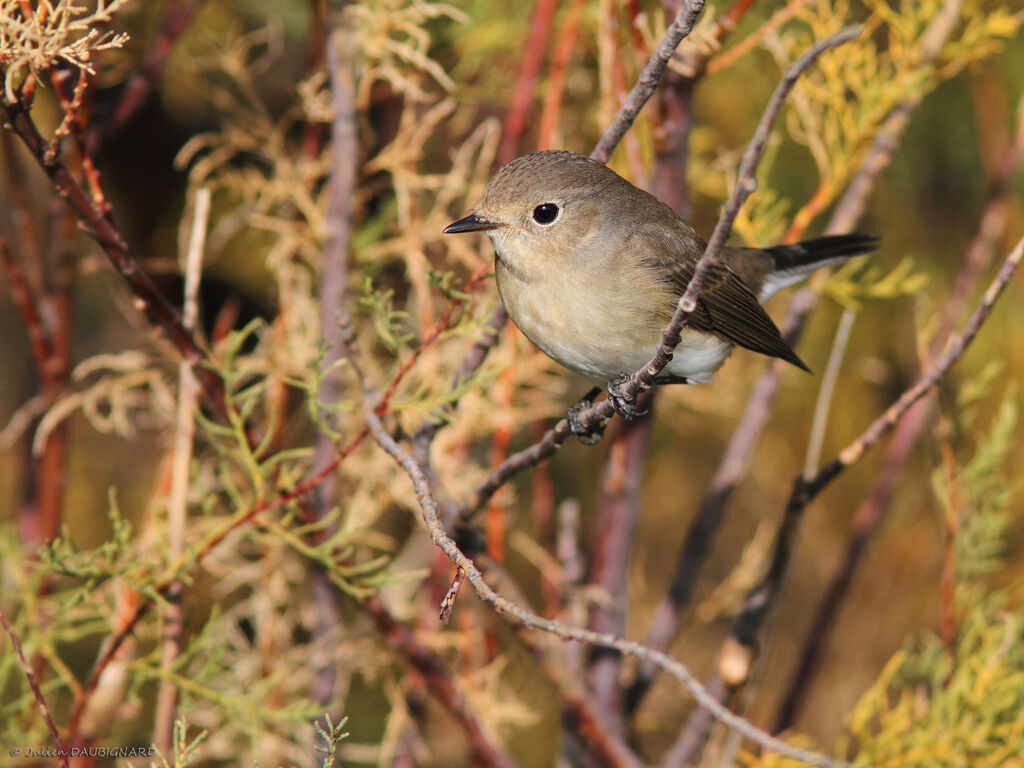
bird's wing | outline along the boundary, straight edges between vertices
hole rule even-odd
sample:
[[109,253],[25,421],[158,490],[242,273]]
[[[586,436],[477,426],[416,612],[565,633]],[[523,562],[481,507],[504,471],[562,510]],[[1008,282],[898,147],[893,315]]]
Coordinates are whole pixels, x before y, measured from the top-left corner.
[[[725,265],[715,263],[709,271],[694,312],[689,318],[688,325],[696,330],[713,333],[741,347],[770,356],[780,358],[805,370],[809,369],[783,339],[779,330],[753,293],[735,273]],[[683,260],[664,260],[658,266],[661,272],[671,284],[674,294],[678,297],[682,295],[694,274],[696,261],[688,258]]]

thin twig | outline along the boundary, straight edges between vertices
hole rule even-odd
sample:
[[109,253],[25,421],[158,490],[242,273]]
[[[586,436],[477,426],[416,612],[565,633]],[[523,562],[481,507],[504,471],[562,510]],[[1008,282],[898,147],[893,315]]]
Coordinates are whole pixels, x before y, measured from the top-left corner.
[[[811,477],[798,476],[786,506],[768,571],[763,580],[748,594],[743,608],[734,622],[727,642],[728,646],[746,650],[743,668],[735,670],[727,686],[719,689],[722,701],[744,682],[755,659],[756,636],[762,619],[777,601],[788,566],[805,507],[836,477],[858,461],[907,414],[918,401],[943,379],[949,369],[964,353],[978,332],[1024,256],[1024,239],[1021,239],[1006,259],[959,336],[947,348],[926,373],[833,460]],[[690,744],[699,744],[704,735],[694,733],[698,725],[692,717],[683,734]],[[863,536],[860,541],[861,547],[866,540]]]
[[844,448],[838,456],[809,478],[797,477],[787,505],[768,573],[761,583],[751,591],[740,614],[734,623],[731,638],[745,646],[752,646],[762,616],[777,597],[778,589],[787,569],[796,533],[804,510],[831,481],[844,471],[858,462],[883,437],[888,434],[909,409],[943,379],[950,367],[961,358],[975,337],[1024,256],[1023,237],[1006,259],[959,336],[947,348],[931,367],[856,439]]
[[107,216],[104,208],[91,199],[68,168],[59,158],[47,165],[44,161],[48,145],[33,121],[26,105],[20,101],[9,103],[4,100],[2,104],[12,128],[25,143],[51,181],[54,188],[76,212],[84,227],[93,235],[116,269],[129,284],[135,296],[136,306],[145,313],[154,326],[159,327],[184,358],[195,367],[197,377],[217,408],[224,409],[224,383],[213,369],[201,364],[207,361],[206,353],[183,327],[177,310],[170,305],[151,279],[143,270],[118,230]]
[[[776,119],[786,97],[798,79],[822,53],[854,39],[864,30],[860,25],[854,25],[846,28],[826,39],[817,43],[786,69],[770,100],[739,165],[738,176],[733,192],[726,204],[705,250],[683,295],[679,300],[675,317],[666,332],[678,335],[678,330],[672,327],[678,322],[680,330],[689,315],[696,309],[697,299],[703,287],[703,282],[713,266],[731,232],[733,222],[743,204],[756,188],[756,169]],[[667,354],[671,360],[670,350],[660,349],[660,353]],[[659,373],[664,364],[654,374]]]
[[654,92],[660,78],[669,60],[682,40],[690,34],[704,7],[704,0],[686,0],[682,11],[672,23],[642,72],[613,123],[606,128],[590,157],[600,162],[606,163],[617,145],[633,123],[640,110]]
[[68,758],[69,754],[64,741],[54,723],[49,709],[32,669],[25,656],[20,641],[0,606],[0,621],[10,639],[38,706],[40,712],[54,741],[57,752],[57,757],[63,767],[68,768],[69,764]]
[[[658,108],[655,113],[654,140],[654,170],[651,176],[648,190],[687,220],[693,215],[688,193],[689,187],[690,134],[693,124],[693,103],[697,82],[703,76],[710,55],[725,36],[734,29],[753,4],[755,0],[735,0],[728,10],[712,22],[703,32],[701,45],[692,45],[676,52],[675,59],[677,66],[669,69],[664,77],[665,85],[658,93]],[[679,0],[667,4],[673,9],[679,6]]]
[[989,286],[961,334],[938,359],[929,371],[912,387],[908,390],[856,440],[846,447],[833,462],[825,466],[807,485],[811,499],[839,473],[858,461],[880,438],[887,434],[902,415],[919,399],[940,381],[947,371],[964,353],[989,315],[997,299],[1006,286],[1024,255],[1024,239],[1021,239],[1006,258],[997,276]]
[[69,95],[67,89],[67,82],[70,77],[70,71],[59,69],[55,64],[51,64],[49,70],[51,82],[60,101],[64,115],[61,123],[56,130],[42,159],[44,166],[50,166],[56,160],[62,139],[67,135],[71,134],[78,152],[76,159],[76,171],[80,171],[88,184],[93,205],[109,217],[110,207],[102,188],[99,171],[85,143],[86,113],[81,109],[88,79],[86,70],[79,71],[74,91]]
[[57,156],[62,140],[72,132],[72,127],[81,125],[78,120],[85,92],[88,82],[88,74],[87,70],[81,70],[73,92],[73,96],[69,98],[64,86],[69,75],[68,71],[58,69],[55,65],[51,65],[50,70],[51,79],[62,103],[63,113],[61,122],[55,130],[44,157],[44,163],[51,164]]
[[815,673],[828,642],[835,619],[852,583],[856,567],[880,521],[906,461],[926,420],[927,402],[919,402],[904,417],[889,444],[883,463],[883,467],[873,487],[856,512],[844,559],[820,601],[817,613],[808,631],[800,661],[790,680],[788,691],[780,706],[773,732],[784,731],[793,725],[809,683]]
[[[876,182],[898,148],[910,116],[920,103],[918,99],[903,102],[896,106],[884,122],[865,158],[840,200],[826,229],[826,234],[836,234],[851,231],[863,215],[867,202]],[[716,488],[717,520],[712,523],[716,529],[726,501],[745,473],[755,446],[769,414],[781,371],[779,365],[771,365],[756,385],[739,426],[730,441],[726,454],[736,465],[730,482]],[[808,316],[818,302],[817,294],[808,287],[797,292],[790,304],[784,326],[787,339],[799,337]],[[933,18],[926,36],[930,42],[926,52],[933,60],[952,28],[949,20],[958,10],[958,0],[947,0],[939,17]],[[689,747],[697,748],[703,743],[705,723],[697,722],[700,716],[698,712],[688,721],[680,740],[687,740]],[[852,546],[857,550],[852,555],[855,561],[869,534],[865,532],[858,547],[856,541]],[[673,628],[679,617],[682,605],[676,605],[673,617]],[[687,566],[694,574],[699,567],[699,563]],[[696,556],[702,561],[708,547]],[[922,57],[922,66],[927,66],[931,60]],[[940,37],[937,30],[944,30],[946,37]],[[747,422],[746,414],[757,418]],[[670,635],[675,629],[662,634]]]
[[717,720],[763,747],[785,756],[811,764],[833,768],[848,764],[780,741],[730,711],[714,698],[684,665],[665,654],[648,648],[639,643],[546,619],[498,594],[486,583],[473,561],[466,557],[445,531],[440,521],[439,508],[431,493],[424,471],[408,452],[388,433],[373,407],[369,407],[365,416],[366,424],[378,445],[399,464],[412,481],[425,524],[433,542],[458,567],[462,569],[478,597],[503,615],[526,627],[550,633],[564,640],[576,641],[652,661],[679,681],[701,706],[707,708]]
[[[298,499],[317,488],[333,473],[344,460],[356,450],[370,432],[365,425],[346,445],[336,450],[336,455],[329,463],[300,482],[291,490],[269,499],[265,499],[227,520],[220,529],[205,540],[188,565],[197,566],[233,531],[249,523],[261,513],[272,511]],[[122,622],[120,628],[108,639],[100,656],[93,666],[88,680],[83,687],[83,693],[71,715],[69,729],[69,738],[73,741],[90,695],[96,687],[103,672],[153,604],[153,597],[146,596],[141,598],[131,615]],[[169,567],[170,576],[156,584],[153,589],[156,594],[165,595],[171,584],[180,577],[181,570],[186,564],[182,557]],[[451,322],[452,307],[439,322],[437,327],[425,338],[422,346],[432,342]],[[385,392],[393,392],[397,386],[394,382],[406,374],[411,366],[406,365],[401,368]],[[387,403],[386,396],[380,399],[378,409],[382,416]],[[342,328],[348,326],[343,312]]]
[[[580,747],[596,757],[601,768],[641,768],[640,760],[622,740],[608,729],[598,714],[589,690],[584,690],[577,668],[566,662],[564,652],[573,648],[575,644],[564,643],[518,626],[518,635],[533,654],[537,663],[558,690],[559,701],[582,743]],[[521,593],[513,579],[491,558],[484,556],[480,562],[481,569],[494,579],[495,589],[515,603],[522,605],[528,604],[527,598]],[[566,580],[570,579],[570,573],[565,573]]]
[[[558,5],[557,0],[537,0],[531,19],[531,25],[527,48],[520,62],[513,89],[513,100],[505,119],[497,157],[499,164],[504,165],[516,157],[522,137],[526,129],[534,90],[543,60],[543,53],[554,15]],[[450,388],[454,392],[463,383],[472,377],[483,362],[490,351],[500,340],[500,331],[507,324],[508,316],[503,305],[499,304],[493,311],[485,326],[484,334],[472,346],[457,370]],[[414,444],[417,455],[428,456],[430,444],[444,422],[442,414],[432,414],[417,431]],[[455,408],[456,403],[452,402],[447,406],[451,410]]]
[[451,613],[458,595],[465,580],[465,572],[461,569],[456,569],[452,582],[441,603],[439,615],[441,622],[446,625],[449,623]]
[[[653,92],[675,48],[690,33],[704,5],[704,0],[688,0],[684,10],[669,28],[613,122],[605,131],[590,156],[605,163]],[[488,321],[483,336],[472,347],[456,373],[452,389],[456,388],[476,371],[500,337],[500,332],[508,320],[504,307],[498,306]],[[420,452],[431,442],[441,424],[433,420],[421,427],[416,436],[415,445]],[[550,26],[550,19],[542,19],[549,9],[539,3],[536,13],[535,23],[545,30]],[[569,434],[567,421],[564,432],[554,445],[544,449],[549,451],[523,467],[532,465],[554,452],[554,447],[563,442]],[[479,501],[481,505],[510,477],[519,470],[515,469]],[[529,90],[522,86],[517,93]]]
[[[679,737],[669,750],[662,764],[662,768],[685,768],[692,765],[695,757],[700,753],[715,721],[705,710],[699,709],[689,717]],[[718,701],[725,701],[730,693],[730,689],[717,672],[712,672],[705,684],[707,688]]]
[[[632,550],[635,521],[641,514],[641,479],[645,462],[636,459],[646,455],[654,416],[655,390],[642,396],[645,400],[637,409],[646,415],[623,426],[623,434],[608,455],[605,476],[609,477],[619,462],[622,490],[609,489],[604,482],[591,555],[593,582],[603,588],[608,599],[594,604],[591,609],[590,628],[610,629],[624,635],[628,554]],[[711,47],[691,46],[676,53],[676,62],[682,61],[689,76],[681,75],[677,68],[668,68],[663,76],[664,84],[656,93],[657,103],[653,113],[654,158],[652,175],[641,185],[684,218],[690,218],[691,210],[688,192],[689,144],[693,118],[693,95]],[[621,679],[622,658],[618,655],[594,653],[588,661],[586,673],[598,701],[610,721],[619,727],[633,710],[632,689],[623,690]],[[754,0],[737,0],[724,15],[715,20],[705,32],[705,39],[719,41],[749,9]],[[678,14],[683,2],[675,0],[667,4],[668,13]],[[619,460],[618,442],[625,442],[630,459]],[[616,56],[614,73],[621,73],[621,63]],[[627,151],[630,138],[635,142],[635,136],[626,134]],[[618,618],[618,627],[610,622]]]
[[[682,12],[669,28],[613,122],[605,131],[589,157],[605,163],[633,122],[642,107],[653,93],[673,51],[692,29],[703,8],[704,0],[687,0]],[[452,389],[473,375],[500,338],[500,332],[507,322],[508,316],[503,307],[499,305],[488,320],[484,334],[471,348],[456,374]],[[483,496],[478,493],[474,497],[483,505],[497,489],[520,469],[534,464],[553,453],[557,446],[569,436],[568,423],[564,421],[564,428],[557,436],[547,433],[544,439],[545,447],[533,461],[520,465],[516,460],[515,468]],[[432,419],[418,430],[414,444],[418,456],[427,450],[441,423]],[[551,18],[542,18],[550,9],[539,3],[535,20],[536,29],[543,29],[546,36]],[[517,86],[517,93],[527,93],[529,89]],[[526,75],[521,73],[524,83],[528,81]],[[514,456],[500,466],[506,466]]]

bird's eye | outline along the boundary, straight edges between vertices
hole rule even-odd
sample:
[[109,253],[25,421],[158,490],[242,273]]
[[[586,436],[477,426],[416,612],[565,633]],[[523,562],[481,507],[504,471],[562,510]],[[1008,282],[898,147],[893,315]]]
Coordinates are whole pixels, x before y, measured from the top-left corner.
[[558,205],[551,203],[545,203],[536,207],[533,212],[533,219],[537,222],[543,225],[550,224],[557,218],[559,211]]

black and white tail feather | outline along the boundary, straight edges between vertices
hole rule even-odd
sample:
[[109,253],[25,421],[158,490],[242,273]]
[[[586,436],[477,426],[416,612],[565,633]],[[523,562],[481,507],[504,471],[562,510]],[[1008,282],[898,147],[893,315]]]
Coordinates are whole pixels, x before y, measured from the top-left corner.
[[791,245],[777,246],[765,249],[775,260],[775,270],[766,277],[758,298],[762,303],[779,291],[806,278],[812,272],[822,267],[841,263],[853,257],[875,251],[879,245],[879,238],[873,236],[857,234],[844,234],[817,238]]

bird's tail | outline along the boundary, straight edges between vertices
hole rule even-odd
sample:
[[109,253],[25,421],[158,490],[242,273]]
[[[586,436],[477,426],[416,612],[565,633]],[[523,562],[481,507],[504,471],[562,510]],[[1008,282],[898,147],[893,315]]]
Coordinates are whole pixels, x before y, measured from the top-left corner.
[[777,246],[765,249],[775,259],[775,271],[766,278],[759,298],[762,302],[778,291],[803,279],[816,269],[824,266],[843,262],[855,256],[866,254],[877,250],[880,241],[877,237],[859,234],[848,234],[821,237],[791,245]]

